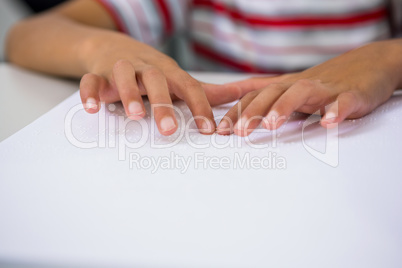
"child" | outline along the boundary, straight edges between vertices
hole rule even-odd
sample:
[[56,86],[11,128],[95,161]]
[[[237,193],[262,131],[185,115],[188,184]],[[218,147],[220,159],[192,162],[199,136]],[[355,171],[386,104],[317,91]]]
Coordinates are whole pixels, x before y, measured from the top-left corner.
[[[281,1],[271,0],[79,0],[74,0],[48,12],[21,22],[10,31],[7,44],[7,54],[10,61],[22,66],[56,75],[82,77],[80,87],[81,98],[87,111],[95,114],[99,109],[99,102],[113,102],[121,100],[129,117],[135,121],[146,115],[141,95],[148,95],[151,104],[155,105],[154,116],[160,132],[164,135],[170,135],[176,131],[177,123],[171,105],[174,98],[183,99],[189,107],[202,134],[211,134],[216,131],[211,106],[244,97],[227,114],[217,127],[218,134],[235,133],[242,136],[248,135],[262,122],[266,128],[277,128],[294,111],[312,113],[336,101],[338,105],[332,105],[320,122],[326,128],[347,118],[356,118],[366,115],[388,99],[396,89],[402,87],[402,39],[390,39],[395,25],[390,22],[391,4],[385,0],[304,0]],[[220,86],[202,83],[194,79],[181,69],[176,61],[154,48],[160,45],[168,38],[176,35],[183,36],[177,59],[181,65],[189,69],[196,67],[187,59],[192,59],[198,69],[218,70],[234,70],[269,73],[288,73],[280,76],[256,78]],[[394,4],[400,5],[401,0],[396,0]]]

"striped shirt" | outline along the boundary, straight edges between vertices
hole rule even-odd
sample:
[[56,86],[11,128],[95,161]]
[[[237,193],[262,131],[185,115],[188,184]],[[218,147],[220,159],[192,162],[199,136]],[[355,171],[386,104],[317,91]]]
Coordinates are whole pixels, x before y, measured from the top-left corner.
[[312,0],[146,0],[96,0],[105,7],[115,22],[118,29],[140,41],[159,48],[169,40],[174,52],[174,57],[182,67],[188,70],[229,71],[280,73],[298,71],[313,66],[340,54],[370,42],[391,38],[399,29],[397,19],[393,20],[392,11],[400,11],[402,0]]

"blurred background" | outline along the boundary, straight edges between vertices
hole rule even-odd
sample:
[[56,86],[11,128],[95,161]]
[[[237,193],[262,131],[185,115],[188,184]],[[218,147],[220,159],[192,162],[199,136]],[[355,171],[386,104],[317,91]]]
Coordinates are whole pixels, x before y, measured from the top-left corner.
[[8,30],[14,23],[23,18],[32,14],[36,13],[41,12],[58,4],[65,1],[65,0],[9,0],[0,0],[0,61],[5,61],[4,52],[5,47],[4,43]]

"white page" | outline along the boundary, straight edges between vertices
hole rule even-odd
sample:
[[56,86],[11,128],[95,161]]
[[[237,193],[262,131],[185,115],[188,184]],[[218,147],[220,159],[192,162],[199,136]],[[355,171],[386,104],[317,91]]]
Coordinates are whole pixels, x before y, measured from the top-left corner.
[[[83,265],[173,267],[400,267],[402,263],[402,193],[401,136],[402,95],[396,95],[373,113],[362,119],[345,122],[339,126],[339,141],[331,132],[327,140],[326,130],[315,124],[303,129],[307,116],[296,114],[277,133],[276,146],[273,142],[273,134],[265,130],[251,135],[250,140],[255,144],[267,147],[262,149],[253,148],[244,138],[200,135],[196,133],[189,135],[195,144],[227,144],[221,149],[212,148],[201,149],[189,144],[189,139],[183,138],[170,148],[162,149],[151,148],[151,137],[163,144],[174,141],[177,136],[165,137],[152,130],[150,117],[146,121],[149,140],[139,148],[125,150],[126,160],[119,161],[119,149],[110,145],[109,140],[116,138],[116,144],[121,144],[125,133],[98,123],[102,117],[118,122],[119,116],[123,116],[122,107],[117,104],[113,113],[103,107],[100,115],[90,115],[81,110],[73,117],[72,126],[74,136],[78,141],[93,142],[106,135],[106,148],[80,149],[70,143],[65,134],[65,120],[73,107],[81,107],[78,92],[32,124],[0,144],[0,262],[61,265]],[[156,170],[136,167],[130,168],[130,156],[137,154],[143,159],[168,159],[173,155],[191,161],[188,170],[170,166]],[[286,167],[274,165],[265,169],[239,166],[247,155],[255,161],[267,159],[270,153],[285,161]],[[330,161],[339,153],[339,164],[333,167],[312,156],[306,147],[323,151],[326,144],[338,146]],[[209,157],[241,159],[237,166],[232,163],[226,168],[215,169],[211,164],[196,167],[197,154],[201,154],[201,163]],[[141,137],[142,131],[133,121],[126,127],[125,136],[132,141]],[[221,82],[229,78],[197,74],[203,81]],[[185,123],[192,118],[184,103],[175,103],[185,114]],[[215,116],[223,115],[231,105],[214,108]],[[307,145],[303,145],[302,133]]]

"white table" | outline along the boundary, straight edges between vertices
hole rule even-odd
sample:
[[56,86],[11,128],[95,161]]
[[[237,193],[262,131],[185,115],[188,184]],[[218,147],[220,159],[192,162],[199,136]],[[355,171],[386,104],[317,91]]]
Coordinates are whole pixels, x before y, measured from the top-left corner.
[[78,82],[67,81],[63,81],[40,74],[26,71],[14,66],[4,63],[0,63],[0,79],[1,83],[0,90],[0,142],[35,120],[65,99],[76,91],[78,87]]
[[[80,100],[76,93],[36,121],[0,144],[0,266],[13,265],[62,266],[195,267],[402,267],[402,195],[401,134],[402,96],[397,94],[387,103],[365,118],[340,124],[338,137],[315,124],[309,125],[306,116],[295,114],[273,139],[274,134],[267,131],[251,135],[251,143],[267,148],[256,148],[239,137],[204,136],[194,133],[177,140],[177,144],[169,148],[159,149],[152,148],[151,137],[158,145],[176,141],[177,136],[165,138],[152,130],[152,121],[148,118],[143,122],[147,124],[143,130],[135,123],[123,124],[123,113],[120,105],[103,107],[100,115],[88,115],[80,109]],[[10,74],[1,79],[18,92],[26,87],[57,90],[61,88],[75,89],[77,84],[26,73],[8,66],[1,66]],[[232,75],[202,74],[193,74],[202,80],[216,82],[240,78]],[[269,153],[286,162],[285,170],[277,163],[263,169],[259,159],[268,160]],[[136,158],[151,160],[171,159],[171,163],[155,170]],[[227,159],[232,163],[217,169],[213,163],[196,166],[196,161]],[[185,113],[180,123],[187,123],[191,118],[184,104],[176,103],[177,107]],[[191,161],[190,166],[186,171],[175,161],[176,157]],[[134,146],[141,137],[147,137],[146,142],[138,148],[117,147],[120,144]],[[248,156],[245,167],[233,166],[237,157],[244,160]],[[87,147],[96,141],[96,148],[86,149],[74,147],[83,141]],[[223,115],[229,106],[214,108],[215,115]],[[223,149],[194,147],[218,143]],[[327,147],[327,159],[316,152]],[[115,124],[126,126],[119,130]]]

